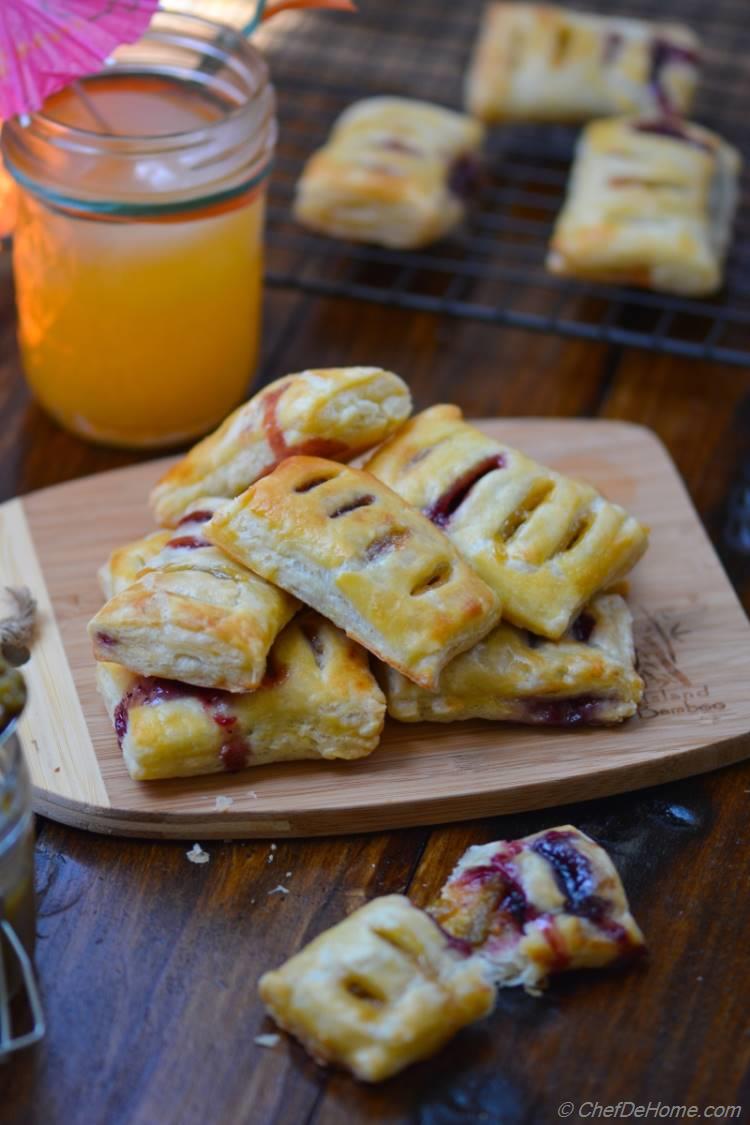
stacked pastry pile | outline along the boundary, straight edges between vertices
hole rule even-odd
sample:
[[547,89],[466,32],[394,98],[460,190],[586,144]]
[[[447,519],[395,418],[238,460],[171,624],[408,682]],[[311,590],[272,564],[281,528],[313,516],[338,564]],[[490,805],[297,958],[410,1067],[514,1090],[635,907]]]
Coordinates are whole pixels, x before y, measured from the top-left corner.
[[[572,481],[488,437],[463,420],[457,407],[437,406],[410,419],[410,392],[397,376],[377,368],[312,370],[283,378],[260,392],[173,468],[151,494],[154,515],[165,528],[114,552],[100,574],[108,600],[90,624],[102,692],[132,777],[141,780],[198,774],[298,758],[359,758],[377,747],[386,709],[398,720],[481,718],[564,725],[617,722],[635,714],[643,686],[635,670],[630,613],[612,586],[635,564],[646,548],[647,533],[637,520],[584,484]],[[374,448],[364,470],[345,463]]]
[[699,73],[698,37],[684,25],[582,13],[544,4],[495,2],[488,4],[466,80],[466,105],[470,116],[424,102],[400,98],[370,98],[349,107],[337,121],[327,144],[309,159],[297,188],[294,214],[305,226],[335,236],[400,248],[423,246],[443,236],[463,220],[469,199],[481,178],[479,158],[484,123],[494,125],[510,122],[590,122],[581,137],[565,203],[551,241],[546,266],[555,273],[694,295],[710,294],[719,289],[738,195],[739,153],[716,134],[683,119],[691,106]]

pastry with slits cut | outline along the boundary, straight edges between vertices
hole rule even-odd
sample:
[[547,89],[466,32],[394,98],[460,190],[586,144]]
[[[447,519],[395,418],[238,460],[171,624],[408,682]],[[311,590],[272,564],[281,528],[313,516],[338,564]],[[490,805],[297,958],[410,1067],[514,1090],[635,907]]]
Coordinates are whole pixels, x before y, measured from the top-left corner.
[[295,1036],[318,1063],[345,1067],[361,1080],[374,1083],[389,1078],[414,1062],[432,1055],[463,1027],[488,1014],[494,1004],[495,989],[485,978],[480,961],[466,955],[464,943],[452,942],[429,917],[401,895],[376,898],[321,935],[276,970],[265,973],[259,981],[260,997],[279,1026]]
[[442,671],[438,692],[427,692],[392,669],[382,668],[382,679],[390,716],[402,722],[432,721],[445,722],[475,718],[564,727],[616,724],[634,715],[643,694],[643,682],[636,671],[631,614],[620,595],[598,595],[582,612],[559,641],[544,640],[503,621],[470,651],[457,656]]
[[[224,501],[205,502],[207,506],[189,513],[174,533],[158,533],[115,552],[103,574],[102,586],[118,590],[90,621],[89,632],[97,660],[121,664],[142,676],[168,678],[203,687],[238,692],[254,691],[264,678],[268,653],[274,640],[299,607],[295,599],[231,559],[203,536],[203,527]],[[132,582],[121,586],[123,579],[139,562],[145,562]],[[159,553],[150,553],[166,534]]]
[[574,826],[565,825],[520,839],[470,847],[462,857],[429,911],[442,928],[456,939],[465,943],[483,962],[491,979],[500,986],[522,985],[533,993],[546,985],[549,975],[568,969],[597,968],[634,959],[645,952],[645,940],[630,911],[620,876],[606,851]]
[[368,473],[319,458],[295,457],[289,459],[231,503],[221,508],[204,530],[207,537],[234,558],[318,610],[381,659],[427,689],[436,689],[441,668],[456,654],[472,646],[493,627],[500,614],[500,600],[466,564],[448,539],[431,523]]
[[439,404],[414,417],[370,458],[365,468],[417,508],[448,535],[464,557],[503,602],[503,617],[513,624],[554,640],[560,638],[586,603],[600,591],[616,582],[634,566],[647,547],[647,530],[621,507],[604,499],[592,486],[577,482],[539,464],[509,446],[492,439],[464,420],[459,407]]
[[404,249],[427,245],[446,234],[464,219],[468,202],[480,186],[481,170],[479,155],[484,129],[476,120],[442,106],[416,100],[394,97],[369,97],[348,107],[337,120],[327,143],[309,158],[296,189],[294,217],[305,226],[334,237]]
[[724,262],[739,194],[738,187],[741,159],[738,152],[713,132],[685,121],[657,118],[618,118],[594,122],[585,129],[578,144],[565,204],[556,222],[546,266],[554,273],[695,296],[712,294],[722,286]]
[[216,431],[204,439],[164,475],[151,493],[150,502],[157,523],[173,528],[188,510],[203,497],[233,498],[287,457],[296,454],[311,454],[345,462],[374,446],[390,435],[412,410],[409,389],[397,375],[376,367],[360,367],[313,369],[283,377],[262,390],[228,417]]
[[237,771],[246,767],[309,759],[354,760],[372,753],[379,741],[385,714],[385,700],[368,667],[367,654],[330,623],[307,611],[294,618],[279,635],[269,655],[266,676],[255,692],[238,694],[196,687],[166,679],[143,677],[113,662],[97,665],[97,685],[111,718],[130,776],[140,781]]
[[699,43],[696,35],[685,25],[579,12],[543,3],[488,3],[466,82],[466,102],[470,111],[486,122],[515,121],[583,121],[616,113],[655,112],[673,117],[687,113],[697,84],[699,65]]

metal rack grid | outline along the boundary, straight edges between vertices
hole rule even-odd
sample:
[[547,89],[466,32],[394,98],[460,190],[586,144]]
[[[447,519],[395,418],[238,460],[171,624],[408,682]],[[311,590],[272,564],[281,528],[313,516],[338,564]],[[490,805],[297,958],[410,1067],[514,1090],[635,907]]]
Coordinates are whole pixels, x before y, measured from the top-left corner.
[[[578,130],[562,126],[505,126],[491,130],[487,150],[488,183],[464,228],[431,248],[405,252],[343,242],[303,231],[290,217],[294,187],[306,157],[324,141],[336,116],[356,98],[377,93],[416,96],[460,108],[462,79],[477,29],[483,0],[360,0],[358,15],[293,15],[264,26],[257,39],[269,60],[279,94],[281,136],[269,204],[267,282],[319,294],[345,296],[488,322],[740,365],[750,365],[750,179],[744,175],[725,289],[717,298],[697,300],[554,277],[544,270],[545,249],[563,196]],[[745,0],[661,0],[658,18],[685,20],[700,34],[705,63],[693,118],[716,130],[750,156],[750,62],[750,11]],[[618,13],[654,18],[653,0],[622,0]],[[587,10],[612,11],[609,0],[585,0]]]

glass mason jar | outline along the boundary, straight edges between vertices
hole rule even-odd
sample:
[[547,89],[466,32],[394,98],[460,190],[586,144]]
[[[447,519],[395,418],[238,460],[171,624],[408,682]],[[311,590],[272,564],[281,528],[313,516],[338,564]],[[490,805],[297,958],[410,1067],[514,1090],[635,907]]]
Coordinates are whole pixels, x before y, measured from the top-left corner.
[[[42,1036],[44,1027],[31,961],[35,939],[34,857],[34,835],[30,783],[18,738],[13,723],[0,732],[0,1061],[5,1053],[31,1044]],[[10,1002],[23,986],[31,1008],[32,1028],[24,1033],[16,1033],[12,1025]]]
[[241,400],[254,371],[259,343],[264,197],[276,136],[275,99],[264,60],[236,31],[193,16],[158,11],[147,34],[137,44],[120,48],[105,71],[50,98],[26,124],[15,118],[3,127],[2,149],[6,166],[20,187],[13,257],[21,352],[27,379],[41,405],[70,431],[94,441],[130,447],[165,446],[200,435],[217,424]]

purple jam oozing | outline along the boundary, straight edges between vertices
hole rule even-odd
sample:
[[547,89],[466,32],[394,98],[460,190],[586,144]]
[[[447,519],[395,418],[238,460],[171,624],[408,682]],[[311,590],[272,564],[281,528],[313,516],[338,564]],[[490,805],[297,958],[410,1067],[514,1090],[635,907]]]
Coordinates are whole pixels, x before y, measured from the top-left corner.
[[381,536],[369,544],[364,553],[365,561],[369,563],[377,559],[389,551],[400,548],[410,535],[409,531],[400,531],[387,533]]
[[576,619],[573,624],[571,630],[572,634],[576,641],[583,643],[588,643],[590,639],[596,624],[595,618],[590,613],[583,611]]
[[562,726],[575,726],[599,722],[598,710],[603,699],[585,695],[561,699],[537,697],[525,700],[523,705],[527,720],[541,725]]
[[439,527],[446,527],[455,513],[468,496],[475,485],[493,470],[505,468],[506,464],[505,454],[500,453],[488,457],[470,468],[465,472],[431,505],[423,510],[423,514]]
[[231,772],[236,772],[246,767],[251,751],[246,739],[238,737],[234,737],[222,745],[220,752],[220,757],[226,771]]
[[181,518],[178,522],[177,528],[186,524],[201,523],[207,522],[212,518],[214,513],[208,510],[197,510],[189,513]]
[[442,934],[450,948],[464,956],[470,956],[473,952],[472,943],[467,940],[454,935],[444,928],[431,914],[426,914]]
[[115,647],[118,643],[117,639],[106,632],[98,631],[96,634],[96,639],[97,643],[105,647]]
[[668,120],[638,121],[632,126],[636,131],[670,138],[710,153],[713,151],[710,145],[688,133],[676,120]]
[[474,154],[464,153],[456,158],[449,168],[447,181],[449,190],[461,200],[468,201],[474,198],[478,193],[481,187],[483,179],[483,171],[481,162]]
[[195,689],[189,688],[170,680],[152,677],[141,677],[123,697],[117,705],[114,712],[114,726],[120,745],[127,731],[129,712],[131,708],[158,703],[182,697],[191,694]]
[[499,878],[501,885],[500,894],[495,909],[510,916],[520,930],[529,921],[537,917],[537,911],[529,902],[512,863],[513,858],[522,850],[522,845],[515,841],[506,843],[503,851],[491,857],[488,863],[467,869],[460,877],[460,882],[464,885],[479,885]]
[[178,549],[196,549],[211,546],[210,542],[204,538],[199,536],[194,536],[187,535],[176,537],[167,542],[166,547]]

